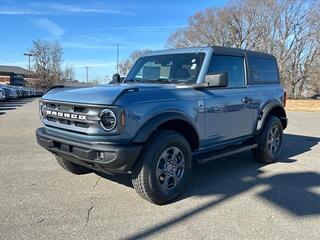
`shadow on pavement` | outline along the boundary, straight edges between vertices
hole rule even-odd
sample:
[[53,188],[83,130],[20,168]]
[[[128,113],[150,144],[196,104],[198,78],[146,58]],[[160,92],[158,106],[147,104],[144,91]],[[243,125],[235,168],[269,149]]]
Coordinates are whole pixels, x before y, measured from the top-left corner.
[[[320,195],[313,192],[311,188],[320,186],[320,174],[313,172],[285,173],[278,174],[267,177],[262,176],[265,171],[261,168],[265,165],[255,162],[250,152],[245,152],[228,158],[216,160],[203,165],[195,165],[193,172],[193,179],[185,194],[180,198],[187,198],[193,196],[216,196],[215,200],[199,206],[171,219],[127,237],[126,239],[138,239],[152,236],[160,231],[182,222],[195,215],[208,210],[212,211],[216,205],[228,200],[253,188],[260,185],[268,186],[266,190],[256,196],[265,200],[279,207],[293,215],[301,217],[320,214]],[[289,164],[296,161],[295,156],[309,151],[320,142],[320,138],[295,135],[289,134],[284,134],[284,146],[282,155],[280,157],[279,162],[283,164]],[[115,179],[111,179],[107,177],[107,179],[114,180],[120,183],[122,182]],[[123,176],[116,176],[120,178]]]
[[22,98],[9,100],[2,102],[0,102],[0,115],[4,115],[7,111],[13,110],[17,108],[22,107],[24,104],[32,102],[36,99],[38,99],[38,97],[34,97],[30,98]]

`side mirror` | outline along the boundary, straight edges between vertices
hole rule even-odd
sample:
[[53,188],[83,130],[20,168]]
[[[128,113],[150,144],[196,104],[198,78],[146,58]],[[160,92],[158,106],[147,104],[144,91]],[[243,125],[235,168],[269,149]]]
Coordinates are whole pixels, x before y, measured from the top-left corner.
[[206,87],[227,87],[228,83],[228,72],[223,72],[219,73],[207,74],[205,77],[205,83]]
[[119,83],[121,80],[120,74],[117,73],[112,76],[112,81],[109,83],[116,84],[114,83]]

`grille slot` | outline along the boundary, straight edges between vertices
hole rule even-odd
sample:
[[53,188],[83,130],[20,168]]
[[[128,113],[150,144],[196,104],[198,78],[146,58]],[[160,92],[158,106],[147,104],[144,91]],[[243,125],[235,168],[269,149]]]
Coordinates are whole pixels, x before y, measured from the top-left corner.
[[89,124],[88,123],[78,122],[74,122],[75,126],[85,128],[89,128]]
[[74,106],[73,109],[74,112],[77,113],[87,113],[88,111],[88,109],[84,107],[82,107]]
[[56,122],[56,118],[48,116],[46,116],[46,119],[49,121]]
[[71,121],[64,119],[59,119],[59,122],[62,124],[71,125]]

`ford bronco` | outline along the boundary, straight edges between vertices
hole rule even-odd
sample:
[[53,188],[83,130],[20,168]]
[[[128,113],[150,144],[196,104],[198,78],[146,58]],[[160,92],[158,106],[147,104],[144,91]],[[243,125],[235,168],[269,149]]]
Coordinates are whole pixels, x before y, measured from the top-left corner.
[[40,100],[40,116],[44,126],[36,131],[37,140],[40,145],[55,155],[60,166],[73,174],[80,174],[96,171],[111,173],[131,173],[133,185],[138,194],[145,199],[156,204],[163,204],[176,198],[184,191],[190,177],[193,164],[202,163],[244,151],[251,150],[256,160],[265,163],[275,162],[282,148],[283,131],[287,126],[287,117],[284,109],[286,94],[280,83],[277,61],[272,55],[246,50],[221,47],[203,47],[157,51],[148,53],[138,59],[123,81],[117,73],[113,78],[113,84],[83,88],[56,87],[47,92]]

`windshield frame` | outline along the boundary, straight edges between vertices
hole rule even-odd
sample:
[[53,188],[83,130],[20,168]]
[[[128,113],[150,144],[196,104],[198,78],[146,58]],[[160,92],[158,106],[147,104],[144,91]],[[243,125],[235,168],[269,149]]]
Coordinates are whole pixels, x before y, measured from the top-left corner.
[[[125,83],[131,83],[129,82],[139,83],[164,84],[177,84],[190,85],[198,83],[203,77],[204,66],[207,65],[207,61],[208,55],[212,55],[208,53],[208,49],[206,49],[198,48],[197,51],[193,49],[193,51],[179,51],[180,49],[171,50],[155,52],[150,54],[150,53],[140,57],[134,64],[126,76],[124,80]],[[192,54],[196,55],[201,54],[200,59],[198,63],[198,69],[196,74],[193,80],[191,81],[186,81],[174,79],[155,79],[151,80],[145,79],[131,79],[131,75],[134,74],[136,76],[143,66],[144,64],[137,70],[136,67],[140,62],[142,58],[149,58],[168,55],[181,55],[185,54],[189,55],[188,58]],[[201,50],[205,50],[206,51],[201,51]],[[135,73],[132,72],[134,71]]]

